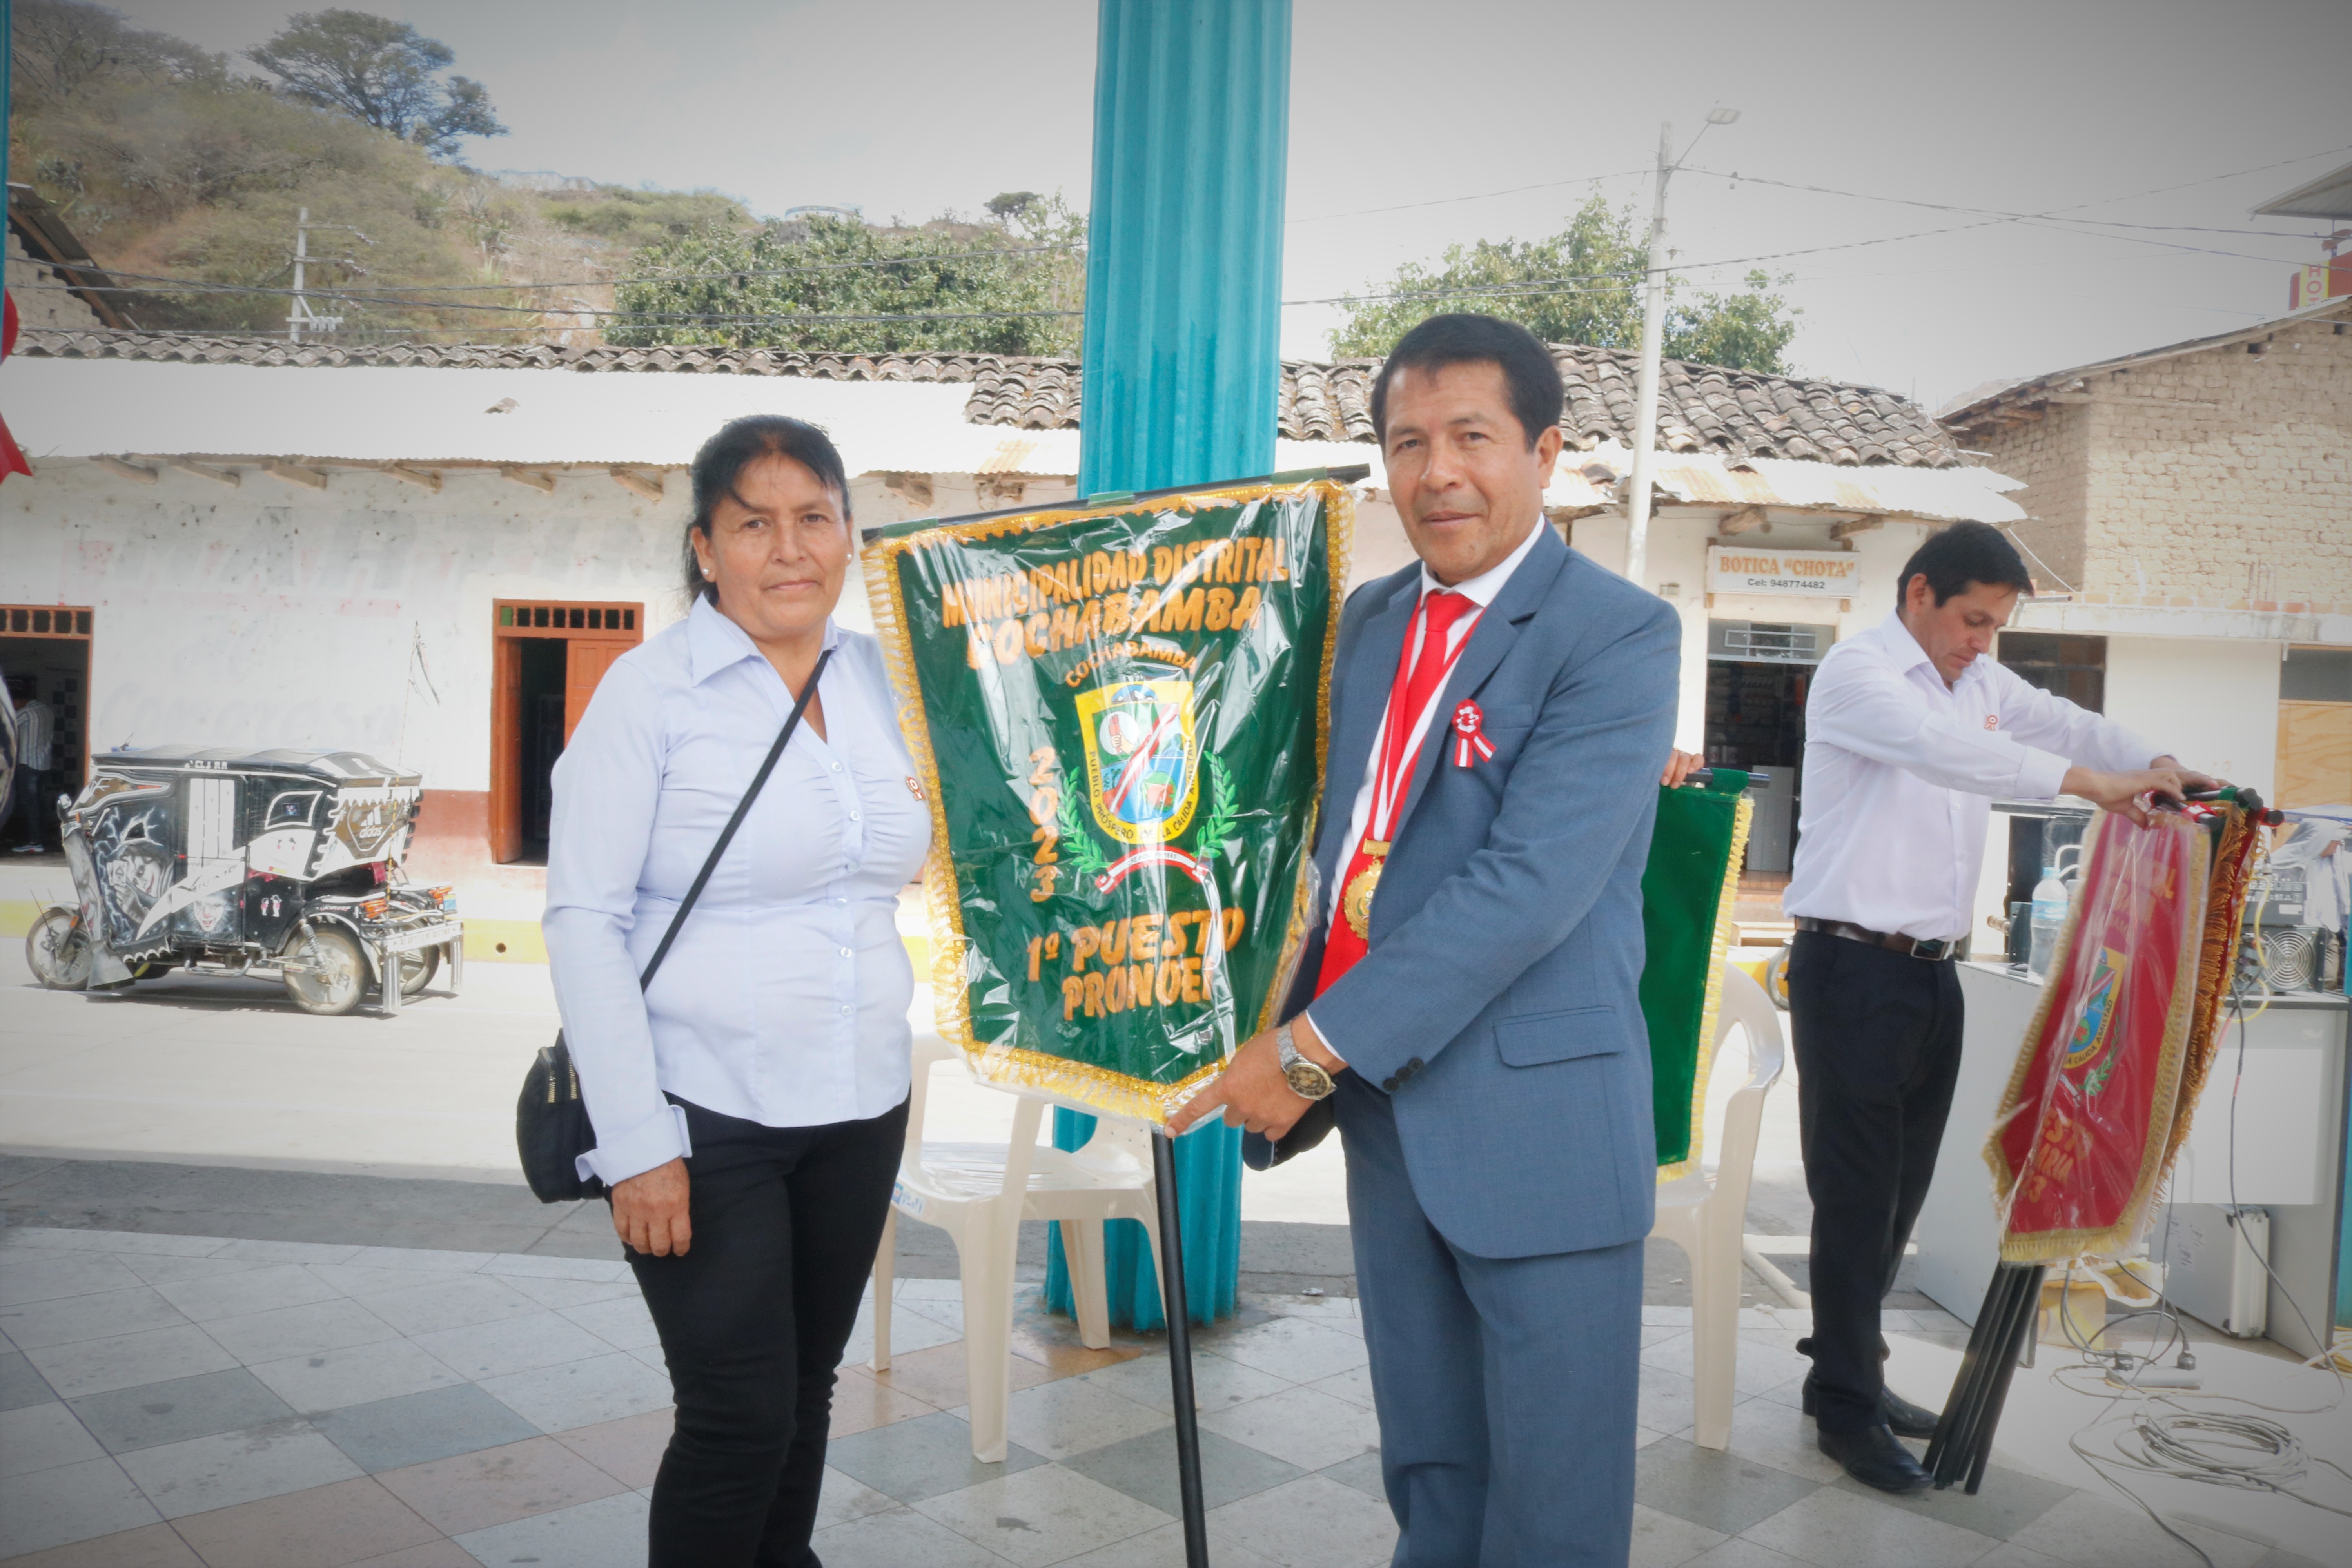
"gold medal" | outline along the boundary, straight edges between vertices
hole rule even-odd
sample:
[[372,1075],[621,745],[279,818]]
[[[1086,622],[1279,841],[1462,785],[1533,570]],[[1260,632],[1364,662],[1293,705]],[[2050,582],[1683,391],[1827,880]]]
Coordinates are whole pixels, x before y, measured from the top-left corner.
[[1369,913],[1391,843],[1366,839],[1361,846],[1368,862],[1348,884],[1343,892],[1342,912],[1350,929],[1361,939],[1369,941]]

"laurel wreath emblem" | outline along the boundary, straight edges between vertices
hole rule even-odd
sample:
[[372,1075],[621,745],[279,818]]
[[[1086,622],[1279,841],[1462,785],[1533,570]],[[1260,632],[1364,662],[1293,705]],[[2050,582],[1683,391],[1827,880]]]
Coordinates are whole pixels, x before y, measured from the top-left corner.
[[[1057,821],[1060,847],[1080,886],[1091,897],[1096,879],[1108,874],[1111,867],[1097,841],[1087,829],[1078,806],[1082,777],[1073,769],[1066,773]],[[1210,789],[1209,809],[1201,821],[1196,838],[1195,857],[1204,872],[1219,858],[1241,815],[1231,772],[1221,760],[1212,755],[1204,760]]]

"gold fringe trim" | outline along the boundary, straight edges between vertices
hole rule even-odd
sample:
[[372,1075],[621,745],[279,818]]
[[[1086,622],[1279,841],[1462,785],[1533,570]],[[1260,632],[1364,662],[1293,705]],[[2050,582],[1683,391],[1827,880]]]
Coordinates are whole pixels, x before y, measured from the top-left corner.
[[1705,1123],[1727,955],[1736,934],[1735,908],[1739,876],[1752,822],[1753,804],[1744,792],[1736,797],[1734,830],[1715,923],[1699,1034],[1697,1060],[1690,1108],[1690,1144],[1685,1160],[1658,1166],[1658,1181],[1664,1184],[1702,1167]]
[[2197,973],[2197,1002],[2159,1179],[2166,1181],[2189,1134],[2193,1113],[2218,1050],[2221,1012],[2232,988],[2253,861],[2263,833],[2250,813],[2233,805],[2228,808],[2209,884]]
[[[2003,1109],[1984,1152],[1994,1173],[1996,1196],[2005,1214],[2000,1260],[2014,1264],[2062,1264],[2085,1254],[2121,1254],[2134,1246],[2171,1153],[2170,1139],[2145,1139],[2133,1186],[2115,1222],[2092,1229],[2039,1232],[2014,1237],[2006,1231],[2006,1210],[2018,1176],[2000,1150],[2000,1131],[2018,1107],[2021,1088],[2056,997],[2056,987],[2046,984],[2002,1100]],[[2158,1051],[2157,1078],[2150,1098],[2150,1123],[2157,1107],[2176,1107],[2181,1083],[2187,1046],[2198,999],[2200,980],[2186,984],[2176,975]],[[2190,885],[2210,888],[2210,848],[2203,830],[2183,822],[2168,829],[2190,834]],[[2072,952],[2084,906],[2079,899],[2070,910],[2052,973],[2063,973]],[[2112,816],[2102,816],[2099,826],[2102,840],[2123,830]],[[2193,929],[2200,940],[2199,962],[2190,973],[2202,976],[2201,921]]]
[[[974,1037],[970,1005],[971,940],[965,931],[936,756],[929,733],[896,557],[912,549],[1002,537],[1045,524],[1073,523],[1142,511],[1189,511],[1319,493],[1325,508],[1327,575],[1333,587],[1318,673],[1316,765],[1291,918],[1276,963],[1277,977],[1292,968],[1314,918],[1307,886],[1314,825],[1328,760],[1331,679],[1354,542],[1354,496],[1347,485],[1325,479],[1286,483],[1234,486],[1095,508],[1063,507],[961,524],[945,524],[877,542],[861,551],[861,568],[876,632],[898,705],[898,721],[926,791],[932,818],[932,838],[922,878],[929,929],[934,1017],[940,1036],[961,1049],[977,1077],[1012,1088],[1034,1088],[1096,1106],[1108,1114],[1161,1123],[1199,1084],[1223,1068],[1223,1058],[1203,1066],[1175,1085],[1164,1085],[1021,1048],[980,1043]],[[1284,997],[1279,985],[1270,986],[1255,1033],[1273,1026]]]
[[1105,1114],[1161,1124],[1201,1085],[1223,1070],[1223,1058],[1207,1062],[1174,1084],[1160,1085],[1129,1075],[1019,1047],[1002,1046],[963,1047],[974,1074],[984,1081],[1016,1089],[1034,1089],[1081,1102]]

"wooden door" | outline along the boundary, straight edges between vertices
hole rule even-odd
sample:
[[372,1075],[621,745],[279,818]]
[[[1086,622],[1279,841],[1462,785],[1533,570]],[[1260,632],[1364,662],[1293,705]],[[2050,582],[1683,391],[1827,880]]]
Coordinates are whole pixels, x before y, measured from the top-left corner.
[[522,827],[520,774],[521,727],[521,646],[516,638],[494,639],[489,834],[493,859],[503,864],[518,858],[522,852]]
[[635,645],[613,641],[583,639],[568,642],[562,735],[567,745],[600,681],[612,664]]
[[524,769],[530,764],[523,742],[528,700],[523,654],[524,641],[553,639],[565,644],[562,737],[567,743],[598,683],[613,660],[644,640],[642,604],[501,600],[494,602],[489,831],[492,858],[503,863],[520,858],[526,849]]
[[2352,804],[2352,702],[2288,700],[2279,704],[2279,736],[2276,775],[2277,805],[2288,807]]

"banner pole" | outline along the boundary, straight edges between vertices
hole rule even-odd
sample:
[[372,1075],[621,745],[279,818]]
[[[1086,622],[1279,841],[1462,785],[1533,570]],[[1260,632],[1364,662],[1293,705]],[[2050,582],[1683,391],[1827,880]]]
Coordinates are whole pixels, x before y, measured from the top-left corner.
[[1968,1477],[1980,1449],[1989,1453],[1999,1406],[2021,1344],[2020,1331],[2032,1331],[2042,1271],[2039,1267],[1998,1263],[1955,1384],[1925,1460],[1938,1490]]
[[1981,1417],[1974,1453],[1964,1489],[1968,1495],[1977,1495],[1989,1467],[1994,1439],[2009,1390],[2025,1347],[2032,1343],[2038,1326],[2040,1289],[2046,1271],[2042,1266],[2029,1266],[2017,1286],[2021,1307],[2010,1342],[2004,1348],[1996,1368],[1997,1375]]
[[1164,1308],[1169,1335],[1169,1356],[1187,1568],[1210,1568],[1190,1337],[1190,1328],[1173,1143],[1163,1127],[1152,1131],[1154,1180],[1161,1247]]

